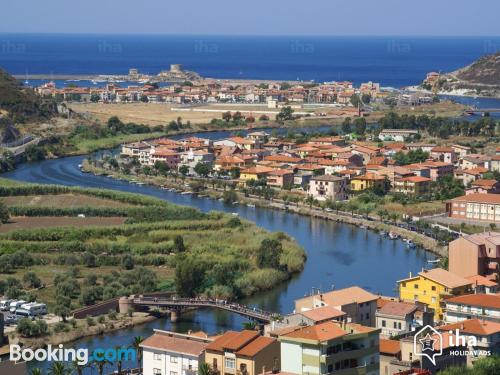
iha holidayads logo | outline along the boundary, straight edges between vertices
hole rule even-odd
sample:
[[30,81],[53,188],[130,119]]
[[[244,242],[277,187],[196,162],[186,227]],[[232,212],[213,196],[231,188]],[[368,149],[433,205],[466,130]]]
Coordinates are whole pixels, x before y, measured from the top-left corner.
[[436,359],[443,355],[444,349],[449,349],[446,354],[456,356],[465,356],[469,355],[476,356],[482,356],[491,355],[490,350],[477,350],[477,337],[470,335],[462,335],[459,329],[452,330],[445,332],[440,332],[433,327],[428,325],[427,325],[417,332],[414,337],[414,352],[416,356],[425,357],[436,367]]

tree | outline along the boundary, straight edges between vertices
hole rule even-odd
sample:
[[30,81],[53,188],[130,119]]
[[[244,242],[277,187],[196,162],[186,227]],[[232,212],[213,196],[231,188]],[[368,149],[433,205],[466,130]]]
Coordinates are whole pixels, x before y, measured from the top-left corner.
[[346,118],[345,118],[342,124],[341,128],[343,133],[345,134],[349,134],[352,132],[351,127],[351,119],[352,118],[348,117]]
[[211,172],[211,168],[209,164],[207,163],[200,162],[195,165],[194,170],[197,174],[201,176],[206,178]]
[[126,270],[132,270],[134,267],[134,259],[132,255],[130,254],[126,254],[122,259],[122,267]]
[[367,125],[366,120],[364,117],[359,117],[354,120],[355,133],[359,135],[363,135],[365,134]]
[[115,133],[121,132],[124,126],[123,122],[116,116],[113,116],[108,119],[107,124],[108,129]]
[[[43,375],[43,373],[41,369],[39,368],[35,368],[30,371],[30,375]],[[79,373],[78,375],[80,375]]]
[[312,208],[312,207],[315,202],[316,201],[312,195],[308,195],[305,200],[305,201],[309,206],[311,210]]
[[61,318],[63,322],[66,322],[67,316],[68,318],[71,314],[71,299],[68,297],[64,295],[57,295],[56,298],[54,309],[54,313]]
[[187,165],[183,165],[179,168],[179,172],[184,176],[186,176],[189,172],[189,167]]
[[23,281],[28,288],[33,288],[31,289],[39,288],[41,285],[42,284],[40,279],[34,272],[30,271],[25,274],[23,278]]
[[277,121],[282,121],[293,120],[293,116],[294,110],[289,106],[284,106],[277,115],[276,118]]
[[257,266],[260,268],[269,268],[278,269],[280,265],[280,257],[283,250],[281,242],[275,239],[264,239],[261,243],[257,253]]
[[104,374],[104,370],[110,363],[109,361],[103,358],[99,358],[99,359],[94,360],[94,364],[97,369],[99,375],[103,375]]
[[74,374],[79,375],[83,375],[83,372],[87,365],[84,365],[80,364],[78,360],[73,360],[71,363],[71,373]]
[[167,176],[170,170],[170,167],[164,162],[160,161],[156,161],[154,165],[154,168],[156,172],[157,173],[164,176]]
[[199,365],[198,370],[198,375],[212,375],[213,373],[210,367],[207,363],[203,363]]
[[48,371],[48,375],[70,375],[70,371],[64,362],[54,362]]
[[100,98],[101,97],[97,94],[93,93],[92,95],[91,93],[91,99],[90,97],[91,102],[95,103],[99,102]]
[[351,104],[355,107],[358,107],[360,104],[360,99],[359,95],[355,94],[353,94],[350,99]]
[[82,256],[82,261],[85,266],[91,268],[96,267],[96,259],[95,255],[89,252],[85,252]]
[[133,339],[130,347],[136,351],[137,365],[138,369],[139,368],[141,367],[142,357],[143,351],[142,353],[142,348],[140,345],[144,340],[144,338],[140,336],[137,336],[133,338]]
[[8,223],[10,219],[10,214],[8,209],[3,200],[0,200],[0,222],[3,223]]
[[177,253],[181,253],[185,251],[186,249],[183,238],[181,235],[176,235],[174,239],[174,245],[173,250]]
[[222,113],[222,119],[226,121],[227,122],[231,121],[232,117],[231,112],[229,111]]
[[201,289],[205,274],[205,269],[203,265],[191,257],[181,256],[179,254],[176,259],[175,280],[176,292],[181,296],[188,297],[192,297],[196,295],[197,291]]
[[244,322],[243,325],[243,329],[246,330],[255,330],[256,326],[256,323],[254,322]]

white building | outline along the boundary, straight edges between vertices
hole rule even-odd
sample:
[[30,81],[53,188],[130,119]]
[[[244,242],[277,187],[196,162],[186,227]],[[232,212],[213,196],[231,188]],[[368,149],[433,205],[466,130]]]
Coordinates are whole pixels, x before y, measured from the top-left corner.
[[329,199],[336,201],[343,200],[347,200],[347,180],[344,178],[331,175],[323,175],[321,176],[316,176],[311,178],[309,185],[308,194],[315,198],[315,199],[323,201]]
[[385,129],[381,131],[379,135],[379,139],[383,141],[386,140],[386,141],[390,140],[398,142],[404,142],[406,138],[411,138],[417,135],[418,134],[418,130],[402,129]]
[[154,330],[154,334],[145,340],[140,345],[143,350],[143,375],[193,375],[197,374],[199,364],[203,363],[204,359],[205,348],[213,340],[206,337],[195,335],[181,334],[168,331]]
[[446,323],[455,323],[470,319],[480,319],[488,321],[492,321],[500,323],[500,295],[484,294],[470,294],[449,298],[444,301],[446,306],[444,319]]

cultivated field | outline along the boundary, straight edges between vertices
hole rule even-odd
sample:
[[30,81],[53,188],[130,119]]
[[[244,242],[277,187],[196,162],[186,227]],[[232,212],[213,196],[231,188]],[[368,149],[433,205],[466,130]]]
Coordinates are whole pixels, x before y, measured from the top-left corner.
[[126,203],[79,194],[69,193],[71,194],[47,195],[12,196],[3,198],[3,201],[10,206],[19,206],[54,207],[72,208],[89,206],[106,207],[131,207],[132,205]]
[[121,217],[87,217],[83,218],[79,217],[12,217],[10,222],[0,226],[0,233],[7,233],[15,230],[26,229],[44,228],[63,227],[77,227],[100,226],[104,226],[119,225],[125,223],[125,218]]

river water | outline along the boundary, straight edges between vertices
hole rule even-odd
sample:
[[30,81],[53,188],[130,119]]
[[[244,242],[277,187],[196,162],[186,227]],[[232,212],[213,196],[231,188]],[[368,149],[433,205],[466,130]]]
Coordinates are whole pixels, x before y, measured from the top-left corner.
[[[304,270],[287,282],[278,286],[271,291],[248,298],[244,303],[268,310],[286,313],[293,311],[293,301],[310,292],[312,287],[320,288],[324,291],[333,288],[341,288],[353,285],[358,285],[372,292],[387,295],[395,295],[396,281],[407,276],[410,271],[414,273],[429,265],[426,261],[434,259],[433,255],[421,249],[408,249],[403,241],[392,241],[368,230],[349,225],[311,218],[277,210],[262,208],[252,208],[236,205],[226,205],[220,201],[188,195],[183,195],[148,186],[140,186],[109,178],[82,173],[77,167],[85,157],[77,156],[20,165],[16,170],[3,175],[3,177],[29,182],[112,189],[135,193],[146,194],[178,204],[195,207],[205,212],[212,210],[228,212],[237,212],[241,217],[252,221],[261,227],[271,231],[282,231],[294,237],[300,245],[304,247],[308,257]],[[173,324],[167,319],[157,320],[151,323],[105,335],[76,341],[71,346],[91,349],[100,348],[112,348],[118,345],[128,345],[136,335],[146,337],[152,334],[153,327],[184,332],[188,330],[202,330],[212,334],[229,329],[241,329],[244,319],[231,313],[209,310],[200,310],[184,314],[178,323]],[[41,367],[47,367],[48,363],[42,363]]]

